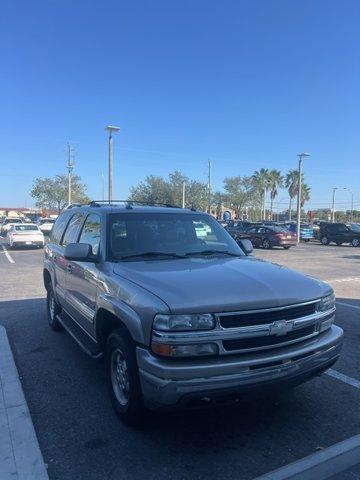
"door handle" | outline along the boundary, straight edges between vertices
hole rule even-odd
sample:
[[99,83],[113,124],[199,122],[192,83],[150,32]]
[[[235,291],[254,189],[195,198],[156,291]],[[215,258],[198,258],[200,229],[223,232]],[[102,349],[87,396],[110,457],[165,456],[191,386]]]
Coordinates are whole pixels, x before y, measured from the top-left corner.
[[67,268],[68,273],[72,273],[72,267],[70,263],[69,265],[68,263]]

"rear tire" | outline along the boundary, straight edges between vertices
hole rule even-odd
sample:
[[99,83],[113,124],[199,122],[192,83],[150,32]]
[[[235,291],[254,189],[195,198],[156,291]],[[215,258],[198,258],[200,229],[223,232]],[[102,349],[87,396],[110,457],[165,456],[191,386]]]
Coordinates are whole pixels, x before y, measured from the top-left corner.
[[283,246],[284,249],[287,250],[291,248],[291,246]]
[[137,363],[134,343],[127,331],[123,328],[119,328],[110,334],[106,346],[106,369],[108,380],[109,391],[112,404],[116,412],[125,423],[132,425],[139,425],[143,419],[145,411],[142,394]]
[[324,236],[322,236],[320,240],[323,246],[324,245],[329,245],[330,242],[329,241],[328,237]]
[[337,247],[338,246],[341,246],[342,244],[342,242],[336,242]]
[[262,243],[263,248],[266,249],[271,249],[272,247],[272,246],[269,240],[268,239],[264,239]]
[[351,242],[351,245],[354,247],[359,247],[360,245],[360,240],[358,238],[354,238]]
[[54,294],[51,283],[50,284],[47,289],[47,316],[49,325],[51,329],[55,331],[59,331],[63,329],[62,325],[61,324],[56,317],[61,311],[61,309],[60,305],[56,302]]

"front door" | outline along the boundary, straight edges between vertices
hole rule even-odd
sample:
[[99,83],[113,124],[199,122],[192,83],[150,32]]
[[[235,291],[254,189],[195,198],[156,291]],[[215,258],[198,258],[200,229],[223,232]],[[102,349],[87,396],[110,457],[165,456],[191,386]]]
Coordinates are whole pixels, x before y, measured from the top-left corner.
[[[98,284],[99,272],[97,263],[89,262],[69,261],[68,267],[66,293],[67,302],[70,314],[78,324],[90,334],[94,334],[94,321],[98,291]],[[100,247],[101,225],[101,220],[99,215],[90,213],[87,217],[83,225],[79,238],[79,243],[85,243],[91,245],[93,255],[98,256]]]

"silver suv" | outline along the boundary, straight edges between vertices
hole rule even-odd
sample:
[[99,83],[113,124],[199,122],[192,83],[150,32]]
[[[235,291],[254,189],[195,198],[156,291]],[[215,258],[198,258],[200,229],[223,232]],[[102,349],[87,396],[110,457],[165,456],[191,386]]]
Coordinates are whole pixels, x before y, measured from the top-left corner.
[[95,358],[104,357],[112,402],[119,415],[128,422],[139,422],[146,407],[154,409],[204,405],[237,401],[241,392],[268,387],[273,389],[300,383],[324,371],[336,361],[340,353],[343,331],[333,324],[335,316],[335,297],[329,285],[281,266],[257,260],[249,255],[253,247],[248,240],[240,240],[238,245],[217,221],[205,213],[177,208],[137,205],[132,202],[122,205],[103,205],[93,201],[90,205],[65,210],[56,221],[45,249],[44,282],[47,293],[47,313],[50,326],[55,330],[65,328],[85,352]]

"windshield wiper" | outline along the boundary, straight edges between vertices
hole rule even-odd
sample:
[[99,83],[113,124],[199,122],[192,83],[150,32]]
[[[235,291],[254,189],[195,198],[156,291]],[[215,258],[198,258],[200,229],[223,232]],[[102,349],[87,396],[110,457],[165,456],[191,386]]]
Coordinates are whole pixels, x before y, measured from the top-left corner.
[[125,260],[135,258],[144,258],[159,257],[159,256],[171,258],[185,258],[185,256],[180,254],[164,252],[157,252],[153,251],[155,252],[146,252],[134,254],[120,256],[119,260]]
[[204,251],[193,252],[189,252],[184,255],[188,256],[197,255],[201,255],[208,256],[216,254],[221,254],[236,257],[240,257],[241,255],[227,251],[211,250],[202,250]]

